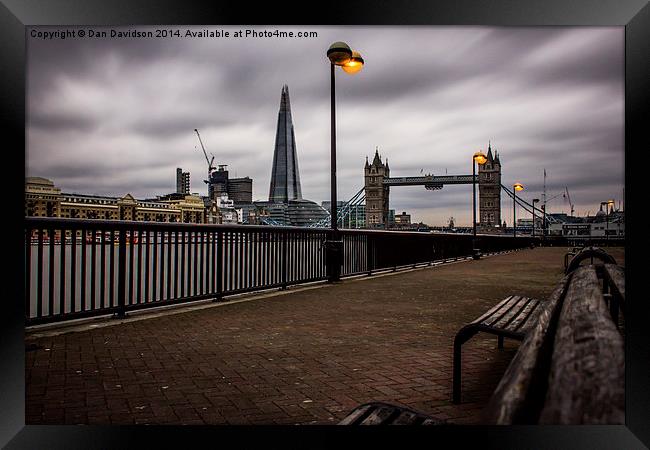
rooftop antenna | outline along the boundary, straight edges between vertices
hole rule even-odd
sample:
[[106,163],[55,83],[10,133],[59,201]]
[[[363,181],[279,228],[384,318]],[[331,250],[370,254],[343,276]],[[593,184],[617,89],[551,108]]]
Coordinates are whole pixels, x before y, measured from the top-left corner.
[[543,194],[542,194],[544,209],[546,212],[546,171],[544,167],[543,174]]

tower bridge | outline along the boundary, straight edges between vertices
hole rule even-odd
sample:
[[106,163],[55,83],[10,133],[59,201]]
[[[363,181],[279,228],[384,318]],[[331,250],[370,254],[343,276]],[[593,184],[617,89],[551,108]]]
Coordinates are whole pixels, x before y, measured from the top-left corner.
[[[390,177],[390,170],[387,158],[384,164],[377,149],[371,164],[366,157],[364,172],[364,179],[366,226],[370,228],[386,228],[388,222],[390,187],[401,186],[423,186],[428,190],[440,190],[446,185],[474,184],[474,175],[442,175],[438,176],[430,174],[420,176]],[[476,182],[479,188],[479,213],[477,226],[483,231],[494,231],[501,223],[501,163],[497,151],[493,152],[489,143],[486,163],[479,166]]]
[[[428,190],[440,190],[446,185],[472,185],[474,175],[432,175],[391,177],[388,161],[382,161],[377,149],[371,165],[367,158],[364,170],[364,185],[350,200],[342,202],[337,212],[338,220],[340,226],[359,227],[360,217],[365,218],[365,228],[385,228],[388,222],[390,187],[405,186],[423,186]],[[477,219],[477,229],[484,233],[496,232],[500,230],[501,220],[501,191],[505,192],[508,198],[514,198],[513,192],[501,183],[501,162],[497,152],[493,151],[489,143],[486,163],[479,166],[476,180],[479,190],[479,215]],[[530,214],[533,210],[533,205],[518,195],[515,202]],[[324,218],[311,224],[312,227],[327,227],[330,222],[329,214]],[[545,217],[551,223],[558,222],[553,216],[538,210],[535,214],[539,217]]]

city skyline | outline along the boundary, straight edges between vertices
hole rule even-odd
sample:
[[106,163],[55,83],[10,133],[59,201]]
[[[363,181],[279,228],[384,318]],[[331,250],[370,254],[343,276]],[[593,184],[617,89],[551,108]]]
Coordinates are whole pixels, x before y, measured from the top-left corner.
[[[549,199],[568,187],[578,214],[597,212],[599,201],[623,197],[623,28],[367,27],[276,27],[288,31],[317,31],[318,38],[81,40],[28,40],[27,175],[50,178],[65,191],[117,196],[130,192],[139,199],[174,192],[176,166],[191,172],[191,192],[205,193],[206,165],[193,129],[198,127],[216,164],[227,164],[233,176],[251,176],[254,201],[267,198],[271,172],[279,90],[286,83],[290,88],[303,195],[318,202],[329,199],[329,63],[324,53],[332,41],[343,40],[362,53],[367,66],[356,76],[337,73],[338,198],[348,200],[363,184],[363,165],[378,145],[381,156],[390,160],[391,176],[434,174],[471,174],[471,155],[478,150],[486,151],[489,140],[503,161],[503,184],[524,183],[524,199],[541,198],[544,168],[548,172],[547,191]],[[443,225],[451,215],[459,226],[471,223],[471,187],[450,186],[434,193],[419,187],[391,188],[389,208],[410,213],[414,222]],[[511,223],[512,202],[502,195],[502,220]],[[561,195],[548,205],[551,213],[569,210]],[[245,27],[218,27],[234,31]]]

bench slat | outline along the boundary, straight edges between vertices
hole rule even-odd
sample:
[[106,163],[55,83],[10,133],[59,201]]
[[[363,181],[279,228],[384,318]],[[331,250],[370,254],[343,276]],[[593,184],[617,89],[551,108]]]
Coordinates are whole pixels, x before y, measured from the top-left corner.
[[357,407],[351,413],[338,423],[340,425],[439,425],[445,422],[412,409],[388,403],[380,402],[370,402]]
[[413,425],[418,423],[421,418],[416,414],[412,412],[408,411],[402,411],[400,415],[396,419],[392,421],[391,425]]
[[505,306],[498,311],[498,312],[487,318],[483,322],[484,326],[493,327],[493,325],[500,320],[510,312],[520,300],[522,296],[511,296],[508,302],[503,305]]
[[354,410],[339,423],[339,425],[350,425],[357,421],[357,419],[361,418],[371,407],[371,405],[362,405]]
[[507,329],[514,332],[521,332],[526,333],[533,325],[541,310],[541,301],[538,299],[530,299],[530,300],[524,309],[515,320],[508,325]]
[[526,297],[520,297],[519,301],[513,306],[513,308],[498,321],[491,326],[496,327],[494,328],[509,329],[509,325],[522,314],[531,301],[533,299]]
[[378,425],[382,424],[387,421],[390,416],[396,411],[396,408],[387,405],[377,407],[367,418],[360,423],[360,425]]
[[591,266],[582,266],[575,270],[562,307],[556,332],[546,400],[540,416],[540,424],[623,424],[625,419],[624,412],[624,346],[622,338],[611,319],[601,291],[595,268]]
[[476,324],[481,323],[488,318],[499,311],[505,305],[511,300],[513,296],[509,296],[504,299],[478,318],[471,322],[470,325],[472,324]]

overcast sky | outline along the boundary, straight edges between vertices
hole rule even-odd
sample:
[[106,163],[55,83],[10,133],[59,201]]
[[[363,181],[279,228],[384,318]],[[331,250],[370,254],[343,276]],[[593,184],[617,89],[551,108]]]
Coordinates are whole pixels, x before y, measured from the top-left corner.
[[[198,127],[208,152],[214,154],[216,164],[227,164],[232,176],[253,178],[253,200],[268,200],[276,124],[282,84],[289,85],[303,197],[318,202],[329,199],[330,79],[326,50],[333,41],[342,40],[361,52],[367,65],[354,76],[337,71],[337,154],[339,200],[348,199],[362,187],[365,156],[372,158],[377,145],[382,158],[389,158],[391,176],[419,175],[421,171],[437,174],[471,174],[471,155],[478,150],[486,151],[489,139],[501,157],[504,185],[519,181],[527,187],[521,194],[525,199],[541,198],[544,167],[547,172],[547,198],[557,196],[567,186],[578,215],[594,214],[603,199],[623,200],[624,172],[624,28],[574,27],[496,28],[488,27],[193,27],[197,30],[230,30],[230,38],[28,39],[28,97],[26,175],[48,177],[65,192],[120,196],[130,193],[140,199],[175,191],[175,167],[191,171],[191,191],[206,195],[206,163],[193,129]],[[390,192],[390,208],[411,213],[413,220],[441,226],[453,215],[458,226],[471,224],[471,185],[459,185],[428,192],[422,187],[395,187]],[[234,31],[245,30],[317,31],[318,38],[234,38]],[[569,212],[568,204],[561,195],[549,202],[549,212]],[[512,201],[502,193],[502,219],[512,224]],[[121,30],[154,30],[147,27],[128,27]],[[61,30],[57,27],[40,27],[41,31]],[[172,27],[184,34],[187,27]]]

